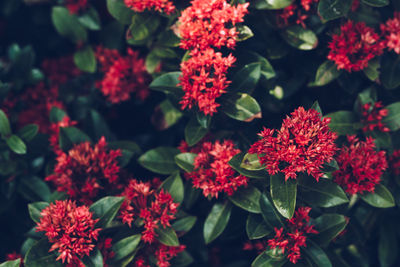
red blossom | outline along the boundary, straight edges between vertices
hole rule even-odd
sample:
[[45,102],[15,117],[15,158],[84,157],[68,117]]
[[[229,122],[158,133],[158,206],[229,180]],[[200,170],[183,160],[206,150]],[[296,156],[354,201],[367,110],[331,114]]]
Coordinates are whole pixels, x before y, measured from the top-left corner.
[[147,9],[148,10],[154,10],[159,12],[163,12],[167,14],[172,14],[175,10],[175,8],[174,3],[168,0],[124,0],[126,6],[137,12],[142,12]]
[[314,177],[317,181],[323,174],[320,169],[323,163],[328,162],[332,160],[337,148],[334,142],[337,137],[337,135],[329,130],[329,126],[330,118],[321,118],[320,113],[312,109],[307,111],[302,107],[300,107],[293,112],[283,122],[280,130],[276,130],[266,128],[258,135],[262,138],[251,146],[249,153],[257,154],[261,164],[265,165],[270,175],[274,175],[282,171],[285,175],[285,180],[292,178],[296,178],[298,172],[306,172]]
[[367,26],[362,22],[354,23],[350,21],[341,26],[341,35],[334,34],[329,45],[330,51],[327,58],[335,62],[338,70],[343,69],[349,72],[362,70],[368,66],[368,62],[375,57],[380,55],[383,53],[384,45],[379,39],[379,35],[371,28]]
[[290,25],[292,21],[303,26],[305,28],[306,28],[305,21],[313,12],[312,7],[314,3],[318,3],[319,0],[303,0],[299,1],[296,1],[279,12],[279,16],[283,21],[284,26],[286,26]]
[[113,250],[112,249],[112,238],[104,238],[100,240],[99,241],[97,247],[101,252],[103,259],[103,267],[112,267],[106,263],[109,260],[115,256],[115,254]]
[[122,155],[120,150],[113,150],[107,149],[107,143],[103,136],[96,145],[92,146],[89,142],[84,142],[76,145],[67,152],[59,152],[57,159],[57,164],[54,170],[54,174],[49,175],[45,180],[53,182],[58,191],[66,192],[72,198],[86,203],[90,203],[97,197],[100,190],[115,185],[118,179],[118,174],[120,169],[116,158]]
[[43,60],[42,65],[42,69],[44,73],[49,81],[51,87],[58,87],[66,83],[71,79],[76,77],[82,74],[82,73],[76,66],[73,60],[73,56],[63,56],[65,57],[54,58],[50,58]]
[[193,148],[190,152],[196,152],[197,155],[194,161],[194,169],[192,172],[185,174],[186,178],[192,181],[194,187],[197,188],[202,189],[204,196],[208,197],[209,196],[218,198],[219,193],[223,192],[230,196],[241,186],[247,186],[248,178],[242,175],[237,175],[236,171],[228,164],[232,157],[240,152],[240,150],[235,148],[233,141],[229,140],[224,140],[222,143],[218,141],[214,142],[203,142]]
[[239,4],[233,7],[224,0],[192,0],[191,5],[183,11],[179,21],[178,30],[182,39],[181,42],[181,47],[188,50],[193,49],[201,51],[210,47],[219,48],[226,46],[229,48],[234,48],[238,32],[236,29],[236,24],[243,22],[243,17],[248,13],[247,8],[250,3]]
[[101,46],[98,46],[96,52],[96,56],[100,64],[100,68],[104,75],[103,79],[97,83],[97,87],[99,87],[103,94],[112,103],[118,103],[129,100],[131,93],[135,93],[137,97],[142,100],[146,99],[149,94],[148,84],[149,84],[151,78],[145,69],[144,59],[139,57],[139,52],[128,48],[127,51],[127,55],[121,56],[117,50],[105,48]]
[[217,108],[220,104],[216,103],[216,99],[226,92],[226,89],[230,82],[227,80],[226,75],[228,68],[232,66],[236,59],[231,54],[224,58],[220,52],[216,52],[212,49],[207,49],[198,53],[191,53],[191,58],[181,63],[182,76],[180,78],[180,84],[185,94],[180,102],[182,109],[188,108],[190,109],[195,105],[197,105],[199,110],[208,115],[212,115],[217,112]]
[[37,223],[36,231],[39,232],[43,231],[52,245],[49,252],[56,250],[58,250],[59,255],[57,260],[61,259],[63,263],[66,262],[71,266],[80,266],[80,259],[86,255],[88,255],[95,247],[94,241],[97,240],[100,228],[95,229],[95,224],[98,220],[92,219],[92,214],[87,206],[77,206],[75,202],[70,200],[58,201],[57,200],[41,211],[41,218],[39,223]]
[[381,24],[380,26],[384,40],[382,44],[390,50],[391,51],[392,49],[395,53],[400,54],[400,12],[395,12],[393,18],[388,20],[387,20],[385,24]]
[[6,260],[9,261],[13,261],[19,259],[20,259],[20,265],[19,265],[20,267],[24,266],[24,259],[21,254],[18,253],[14,251],[15,252],[10,253],[6,255]]
[[71,14],[76,14],[80,13],[88,8],[88,0],[65,0],[65,5]]
[[49,133],[50,137],[49,138],[50,145],[52,148],[55,154],[60,155],[58,154],[62,154],[62,152],[59,146],[59,136],[60,128],[70,127],[76,125],[78,121],[75,121],[71,120],[67,115],[65,116],[64,116],[62,120],[56,123],[52,123],[50,126]]
[[388,114],[388,110],[383,108],[383,104],[379,101],[380,102],[377,102],[373,105],[369,103],[364,104],[362,107],[362,117],[361,122],[362,122],[364,126],[362,129],[365,132],[376,130],[383,132],[389,132],[390,130],[389,128],[384,125],[382,121],[383,117],[387,116]]
[[353,0],[351,8],[351,11],[354,12],[358,9],[360,4],[359,0]]
[[133,266],[138,267],[150,267],[154,265],[150,262],[149,258],[154,257],[156,258],[158,267],[168,267],[171,265],[169,261],[186,248],[185,245],[180,245],[176,247],[164,245],[157,241],[151,244],[148,244],[138,251],[137,255],[135,257],[134,261]]
[[395,150],[391,156],[389,158],[389,165],[392,172],[394,174],[398,176],[400,175],[400,150]]
[[142,233],[142,239],[147,243],[154,243],[156,236],[155,229],[162,227],[170,227],[170,221],[174,219],[179,204],[173,202],[171,195],[162,189],[157,192],[153,185],[149,182],[142,182],[132,179],[129,183],[122,195],[126,197],[125,201],[122,205],[120,211],[120,216],[123,222],[131,226],[133,222],[140,218],[143,222],[144,229]]
[[347,136],[349,146],[344,145],[341,149],[339,155],[335,158],[339,166],[339,170],[335,171],[333,174],[336,183],[343,187],[349,194],[354,194],[368,192],[374,192],[375,188],[375,185],[379,184],[383,173],[388,167],[385,151],[375,151],[375,146],[374,139],[368,136],[365,141],[361,141],[354,136]]

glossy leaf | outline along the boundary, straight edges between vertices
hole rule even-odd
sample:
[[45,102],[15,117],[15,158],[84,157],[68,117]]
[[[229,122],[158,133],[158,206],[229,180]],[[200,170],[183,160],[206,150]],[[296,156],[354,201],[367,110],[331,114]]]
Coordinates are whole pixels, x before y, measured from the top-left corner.
[[0,134],[3,136],[7,136],[11,134],[11,128],[9,122],[9,121],[6,114],[0,108]]
[[262,216],[257,214],[249,214],[246,223],[246,231],[247,235],[250,240],[254,239],[258,239],[263,237],[271,233],[271,226],[267,225]]
[[380,79],[385,88],[390,89],[394,89],[400,86],[400,56],[394,55],[390,53],[388,53],[382,56],[381,65],[381,72]]
[[262,252],[261,254],[257,256],[255,260],[252,262],[251,267],[279,267],[283,266],[286,262],[288,260],[284,259],[282,260],[273,258],[269,256],[266,252]]
[[10,260],[0,264],[0,267],[19,267],[20,265],[21,259],[17,259],[15,260]]
[[271,10],[278,9],[282,9],[290,5],[293,1],[294,0],[257,0],[255,3],[255,7],[258,9],[273,9]]
[[203,137],[207,134],[208,130],[200,125],[197,119],[198,118],[192,117],[189,121],[184,130],[185,140],[189,146],[192,146],[199,142]]
[[313,86],[323,86],[330,83],[331,82],[341,75],[339,69],[338,71],[336,65],[333,61],[327,60],[318,67],[315,78],[314,82],[313,82],[308,85]]
[[178,166],[186,172],[192,172],[194,168],[194,161],[197,156],[197,154],[191,153],[180,153],[175,156],[175,161]]
[[388,127],[391,131],[395,131],[399,129],[400,129],[400,102],[395,102],[385,107],[388,111],[388,115],[384,117],[383,117],[382,121],[384,125]]
[[237,189],[235,193],[231,196],[229,198],[235,205],[243,209],[252,213],[259,213],[261,212],[259,204],[259,201],[261,194],[260,192],[256,187],[249,185],[246,187],[241,187]]
[[320,267],[332,267],[332,264],[325,252],[316,244],[312,241],[311,240],[307,240],[307,246],[304,248],[302,250],[307,257],[309,258],[313,265],[313,266]]
[[74,53],[74,57],[73,57],[75,65],[81,70],[87,72],[92,73],[96,71],[96,58],[93,49],[89,46],[85,46],[84,48]]
[[107,0],[107,8],[109,13],[122,24],[130,24],[132,19],[133,14],[134,16],[134,11],[127,7],[125,4],[123,0]]
[[195,216],[187,216],[176,220],[172,225],[172,227],[175,231],[180,232],[186,232],[190,231],[195,224],[197,220],[197,217]]
[[237,120],[241,121],[250,122],[256,118],[261,118],[262,116],[260,105],[258,103],[254,98],[247,94],[243,93],[244,94],[238,94],[234,96],[227,98],[223,105],[223,112],[230,117]]
[[232,83],[230,86],[234,92],[249,93],[254,89],[258,82],[260,78],[261,72],[261,64],[258,62],[254,63],[252,63],[245,66],[236,73],[233,80],[232,79]]
[[289,178],[286,182],[284,175],[280,173],[281,174],[272,175],[270,179],[270,187],[272,200],[276,208],[281,215],[286,218],[291,219],[293,216],[295,210],[296,202],[297,188],[297,184],[296,180]]
[[27,267],[44,267],[42,266],[51,267],[62,267],[63,265],[61,262],[56,260],[57,256],[55,253],[49,253],[49,249],[51,248],[51,244],[47,241],[47,237],[41,239],[30,248],[25,256],[24,261],[24,266]]
[[48,206],[49,206],[49,203],[45,202],[36,202],[28,204],[28,208],[29,214],[32,220],[36,223],[37,223],[40,221],[41,215],[41,211]]
[[146,152],[139,158],[139,162],[141,166],[153,172],[161,174],[170,174],[178,170],[178,166],[176,164],[174,159],[175,155],[179,154],[180,151],[178,149],[171,147],[160,147],[153,149]]
[[275,227],[279,228],[283,226],[283,222],[282,221],[279,213],[275,208],[272,203],[269,199],[267,195],[267,192],[265,192],[261,195],[260,200],[260,204],[261,214],[264,219],[264,220],[271,228],[271,229]]
[[179,76],[181,76],[181,72],[170,72],[160,76],[153,80],[149,86],[150,89],[158,91],[176,93],[181,94],[183,93],[182,89],[178,86],[179,80]]
[[337,133],[339,135],[347,135],[356,134],[359,127],[357,124],[358,120],[357,116],[353,112],[347,111],[339,111],[331,113],[330,113],[325,116],[331,118],[331,122],[329,124],[329,128],[333,131]]
[[94,8],[89,8],[87,12],[78,17],[79,22],[88,29],[93,30],[100,30],[101,26],[101,23],[99,15],[96,9]]
[[339,170],[339,167],[337,161],[334,159],[333,159],[329,162],[325,162],[322,166],[321,170],[324,172],[333,172]]
[[327,21],[339,18],[345,16],[349,11],[351,7],[352,3],[352,1],[344,0],[320,0],[318,6],[318,12],[322,18],[326,21]]
[[282,36],[286,41],[287,43],[296,48],[302,50],[311,50],[317,47],[318,43],[318,39],[314,32],[309,29],[306,29],[299,25],[292,25],[294,26],[289,26],[283,33],[282,31]]
[[184,197],[184,186],[182,180],[182,179],[179,174],[179,172],[176,172],[169,177],[162,183],[160,187],[169,192],[172,197],[174,202],[180,203],[183,201]]
[[59,135],[59,144],[62,150],[65,152],[69,150],[76,144],[77,144],[88,141],[91,142],[90,138],[83,132],[77,128],[73,127],[66,127],[64,128],[60,128]]
[[385,6],[389,4],[389,0],[362,0],[362,2],[368,5],[375,7],[381,7]]
[[8,146],[11,150],[17,154],[26,154],[27,149],[25,143],[19,137],[15,135],[12,135],[6,139],[6,142]]
[[179,267],[184,267],[188,266],[194,262],[194,260],[192,256],[186,251],[188,250],[185,250],[181,252],[175,257],[171,260],[172,265],[170,266]]
[[265,169],[265,167],[260,164],[257,154],[254,154],[246,153],[244,156],[240,165],[241,168],[245,168],[244,169],[253,171]]
[[158,241],[167,246],[179,246],[179,241],[177,236],[173,228],[169,227],[165,228],[161,227],[157,228],[155,230],[157,236],[156,237]]
[[246,169],[241,167],[242,160],[246,153],[244,152],[242,152],[237,154],[233,157],[231,159],[228,163],[229,165],[239,173],[247,177],[252,178],[267,178],[269,177],[267,172],[264,170],[259,170],[255,171],[249,170]]
[[362,198],[365,202],[374,207],[381,208],[387,208],[394,207],[395,205],[394,199],[392,195],[388,189],[384,186],[380,184],[379,184],[375,186],[375,188],[374,192],[366,192],[362,194],[360,194],[361,200]]
[[394,265],[398,257],[398,241],[396,235],[392,234],[397,230],[391,224],[387,222],[383,222],[380,226],[379,232],[378,255],[380,266],[385,267],[395,266]]
[[24,176],[21,180],[18,186],[18,191],[27,199],[31,201],[33,201],[42,200],[47,202],[50,200],[51,192],[48,185],[47,184],[43,179],[36,176]]
[[37,135],[39,128],[36,124],[29,124],[27,125],[26,125],[18,131],[18,136],[21,137],[24,141],[28,142],[30,141]]
[[124,197],[114,197],[108,196],[103,198],[102,198],[94,203],[90,206],[90,210],[93,214],[94,219],[95,218],[99,218],[99,220],[96,224],[96,226],[101,228],[104,229],[110,224],[117,214],[118,211],[124,200]]
[[66,37],[75,42],[83,42],[87,40],[87,34],[86,30],[79,22],[76,16],[70,14],[70,12],[65,7],[55,6],[52,10],[51,17],[54,25],[58,33]]
[[112,250],[115,254],[112,260],[116,262],[128,257],[133,253],[134,253],[139,244],[140,240],[141,240],[141,236],[140,234],[136,234],[136,235],[129,236],[122,239],[117,242],[112,246]]
[[82,261],[86,267],[103,267],[103,257],[99,249],[97,248],[95,248],[95,249],[91,251],[89,256],[85,256],[82,260]]
[[120,149],[122,152],[122,157],[118,157],[118,159],[120,167],[124,167],[129,163],[133,156],[137,156],[141,154],[141,150],[139,146],[134,142],[128,141],[113,141],[108,144],[109,149]]
[[338,214],[324,214],[314,220],[313,224],[318,232],[318,235],[313,236],[313,240],[319,244],[323,246],[328,245],[330,241],[336,237],[346,228],[347,222],[345,216]]
[[214,240],[223,232],[229,221],[232,207],[232,205],[228,201],[224,203],[216,203],[212,208],[205,221],[203,230],[203,234],[206,245],[210,243]]
[[181,111],[174,107],[168,99],[166,99],[157,106],[154,111],[153,115],[151,119],[152,123],[157,130],[165,130],[177,123],[182,117],[183,115]]

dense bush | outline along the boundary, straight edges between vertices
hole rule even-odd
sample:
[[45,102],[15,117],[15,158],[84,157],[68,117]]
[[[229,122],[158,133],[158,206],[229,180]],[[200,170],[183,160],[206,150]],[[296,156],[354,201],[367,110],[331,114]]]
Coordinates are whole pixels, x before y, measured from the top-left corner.
[[2,0],[0,4],[0,212],[1,237],[0,254],[1,267],[72,266],[209,266],[252,267],[285,266],[400,266],[399,252],[400,158],[400,11],[400,1],[391,0],[231,0],[194,0],[190,1],[148,0]]

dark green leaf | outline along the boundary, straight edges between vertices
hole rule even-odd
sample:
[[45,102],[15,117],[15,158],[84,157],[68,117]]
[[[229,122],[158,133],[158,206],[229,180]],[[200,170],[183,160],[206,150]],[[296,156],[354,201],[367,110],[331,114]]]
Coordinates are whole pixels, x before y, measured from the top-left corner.
[[388,111],[388,115],[382,119],[383,124],[388,127],[391,131],[395,131],[399,129],[400,129],[400,102],[395,102],[385,107]]
[[322,171],[325,172],[333,172],[340,169],[339,168],[337,161],[334,159],[333,159],[329,162],[325,162],[322,166]]
[[382,56],[381,65],[381,70],[380,79],[385,88],[389,89],[393,89],[397,88],[400,84],[400,56],[395,56],[391,53],[386,53]]
[[245,25],[238,25],[237,28],[238,34],[236,38],[237,41],[243,41],[248,39],[254,36],[254,35],[250,28]]
[[93,50],[91,46],[85,46],[84,48],[74,53],[74,57],[73,57],[75,65],[81,70],[87,72],[92,73],[96,71],[96,58]]
[[336,112],[327,114],[327,115],[323,117],[327,117],[331,118],[331,121],[329,125],[330,129],[340,135],[345,135],[356,134],[359,127],[357,123],[358,121],[356,114],[350,111],[338,111]]
[[257,0],[255,3],[256,10],[257,9],[282,9],[290,5],[293,1],[294,0]]
[[179,241],[177,236],[173,228],[169,227],[165,228],[159,227],[160,228],[155,228],[155,231],[157,235],[157,237],[156,237],[158,241],[167,246],[179,246]]
[[167,129],[179,121],[183,115],[181,111],[174,107],[168,99],[167,99],[162,102],[156,107],[152,117],[151,120],[153,125],[154,125],[157,130],[163,130]]
[[389,4],[389,0],[362,0],[362,2],[368,5],[375,7],[381,7],[385,6]]
[[26,146],[24,142],[17,136],[16,135],[12,135],[6,139],[6,142],[8,146],[11,150],[17,154],[26,154]]
[[120,167],[124,167],[130,162],[131,158],[135,155],[137,156],[141,154],[141,150],[139,146],[135,143],[130,141],[116,141],[108,143],[108,147],[111,149],[121,149],[122,151],[122,157],[119,157]]
[[378,253],[379,261],[381,267],[389,267],[394,265],[398,256],[397,252],[398,250],[398,242],[395,234],[396,230],[391,224],[387,222],[383,222],[380,226],[379,234]]
[[334,182],[328,179],[320,178],[318,183],[313,177],[305,176],[299,176],[299,184],[302,198],[307,202],[311,204],[326,208],[335,206],[343,204],[349,202],[346,194],[341,187]]
[[91,251],[89,256],[85,256],[82,260],[82,261],[86,267],[103,267],[103,257],[99,249],[97,248],[95,248],[95,249]]
[[322,115],[323,114],[320,106],[318,101],[315,101],[311,107],[310,109],[313,109],[317,111],[320,115],[321,117]]
[[380,62],[379,58],[374,58],[368,62],[368,66],[362,70],[369,80],[370,79],[371,81],[375,81],[379,78],[380,72]]
[[267,195],[267,192],[265,192],[261,195],[260,200],[260,204],[261,214],[264,219],[265,223],[266,221],[270,227],[271,228],[277,227],[278,228],[282,227],[283,225],[280,215],[273,205],[269,199]]
[[17,260],[13,260],[7,261],[5,262],[0,264],[0,267],[19,267],[20,265],[21,259],[15,259]]
[[9,121],[6,114],[0,108],[0,133],[1,135],[6,136],[10,135],[12,133],[11,130],[10,126]]
[[311,50],[317,47],[318,43],[318,39],[314,32],[309,29],[306,29],[299,25],[292,25],[294,26],[289,26],[283,33],[282,31],[282,36],[286,41],[287,43],[296,48],[302,50]]
[[79,22],[84,26],[89,29],[92,30],[100,30],[101,26],[101,23],[100,18],[98,13],[95,8],[90,8],[89,10],[82,15],[78,17]]
[[246,187],[242,187],[240,188],[231,196],[229,198],[235,205],[243,209],[253,213],[261,213],[260,207],[259,205],[259,201],[261,194],[259,190],[256,187],[249,185]]
[[254,154],[246,153],[243,158],[242,163],[241,161],[240,167],[245,169],[253,171],[265,169],[265,167],[260,164],[257,154]]
[[368,192],[361,194],[360,193],[361,200],[362,199],[367,203],[374,207],[381,208],[387,208],[394,207],[395,205],[394,199],[392,195],[388,189],[384,186],[380,184],[379,184],[375,186],[375,191],[373,192]]
[[45,202],[36,202],[28,204],[28,209],[31,219],[36,223],[38,223],[40,220],[41,216],[40,214],[42,210],[48,206],[49,206],[49,203]]
[[328,60],[321,64],[317,70],[315,78],[315,81],[309,84],[309,86],[323,86],[330,83],[331,82],[341,75],[339,70],[337,70],[336,64],[332,61]]
[[57,107],[52,107],[50,113],[50,120],[52,123],[56,123],[62,121],[65,116],[67,116],[67,113],[63,110]]
[[307,240],[307,246],[304,248],[302,250],[311,261],[316,267],[332,267],[332,265],[328,257],[325,253],[320,247],[310,240]]
[[70,12],[64,7],[57,6],[53,7],[51,16],[54,25],[56,29],[61,35],[66,37],[75,42],[81,42],[79,41],[85,42],[87,39],[87,33],[85,29],[79,22],[76,16],[70,14]]
[[236,73],[233,80],[231,86],[230,84],[231,91],[236,92],[247,93],[251,93],[257,84],[260,78],[261,72],[261,63],[257,62],[256,63],[252,63],[245,66]]
[[208,129],[201,126],[198,121],[196,117],[192,117],[189,121],[184,130],[185,140],[189,146],[192,146],[199,142],[207,133]]
[[200,125],[204,128],[206,128],[208,129],[211,123],[211,121],[212,117],[208,115],[206,115],[202,112],[197,112],[196,115],[197,120]]
[[95,225],[103,229],[107,227],[109,225],[116,215],[118,211],[124,200],[124,197],[113,197],[110,196],[102,198],[94,203],[90,206],[90,211],[94,213],[94,218],[99,218],[99,221]]
[[37,135],[39,128],[36,124],[28,124],[18,131],[18,136],[20,136],[24,141],[28,142],[30,141]]
[[150,85],[149,84],[150,89],[158,91],[175,93],[180,94],[184,93],[183,92],[182,90],[177,84],[180,82],[178,78],[181,76],[181,72],[169,72],[158,77],[152,81]]
[[64,266],[61,262],[61,261],[56,260],[57,256],[55,253],[50,253],[49,251],[51,247],[51,244],[47,241],[47,237],[46,237],[42,239],[41,239],[30,248],[25,256],[24,261],[24,266],[27,267],[44,267],[42,266],[51,267],[60,267]]
[[172,197],[174,202],[180,203],[183,201],[184,197],[184,186],[181,178],[179,174],[179,172],[173,174],[169,177],[162,183],[160,187],[169,192]]
[[124,24],[130,24],[132,20],[132,18],[134,14],[133,10],[132,10],[125,5],[124,0],[107,0],[107,7],[110,14],[121,23]]
[[178,166],[176,164],[174,159],[176,155],[180,152],[178,149],[171,147],[159,147],[154,149],[153,149],[146,152],[139,158],[139,162],[141,166],[153,172],[161,174],[170,174],[178,170]]
[[296,180],[289,178],[286,182],[283,174],[279,173],[271,176],[270,181],[270,187],[272,200],[276,208],[281,215],[286,218],[291,219],[294,213],[295,208],[296,204],[297,184]]
[[262,252],[259,256],[257,256],[255,260],[252,263],[251,267],[279,267],[283,266],[286,262],[288,260],[284,259],[282,260],[273,258],[269,256],[266,252]]
[[202,192],[201,190],[193,187],[192,185],[193,184],[189,182],[185,184],[185,189],[184,193],[185,197],[184,199],[183,206],[188,210],[195,204]]
[[175,34],[172,30],[164,30],[158,37],[158,44],[169,47],[178,47],[180,43],[180,38],[177,36]]
[[59,144],[61,148],[63,151],[67,151],[71,149],[74,145],[75,144],[77,144],[88,141],[91,142],[90,138],[83,132],[77,128],[73,127],[61,127],[59,133]]
[[34,176],[25,176],[23,178],[18,186],[18,191],[27,199],[31,201],[43,200],[44,201],[48,202],[50,199],[51,192],[47,184],[41,178]]
[[223,232],[228,223],[230,217],[232,206],[228,200],[224,204],[220,203],[216,203],[212,208],[205,221],[203,230],[203,234],[206,245],[210,243],[214,240]]
[[194,168],[193,163],[194,165],[194,160],[197,156],[197,154],[191,153],[181,153],[175,156],[175,161],[178,166],[188,173],[193,171]]
[[173,258],[171,262],[173,264],[170,266],[179,267],[185,267],[193,263],[194,261],[193,257],[185,250],[181,252],[177,255],[177,256]]
[[247,235],[250,240],[254,239],[258,239],[263,237],[267,235],[271,232],[271,228],[265,222],[262,216],[257,214],[251,214],[251,212],[248,216],[246,223],[246,229]]
[[315,224],[315,228],[318,232],[318,235],[313,236],[313,240],[314,240],[320,245],[324,246],[328,245],[330,241],[340,234],[346,227],[347,223],[346,219],[343,215],[337,214],[324,214],[313,221],[314,226]]
[[180,219],[177,219],[172,225],[173,229],[178,232],[186,232],[190,231],[196,222],[197,218],[196,216],[187,216]]
[[129,28],[130,36],[128,36],[128,43],[135,45],[136,44],[141,44],[146,41],[157,28],[159,26],[160,22],[160,18],[157,16],[155,16],[150,13],[134,13],[133,17],[132,18],[132,22]]
[[112,249],[115,254],[112,260],[115,261],[119,261],[129,256],[133,253],[134,253],[141,239],[141,235],[140,234],[136,234],[125,238],[120,240],[113,245]]
[[97,139],[99,139],[104,136],[108,142],[113,139],[113,136],[105,120],[96,110],[92,109],[91,109],[88,115],[87,120],[87,130],[91,135]]
[[239,93],[237,94],[226,99],[226,100],[223,104],[223,112],[230,117],[237,120],[241,121],[250,122],[257,118],[261,118],[262,116],[260,105],[258,103],[254,98],[249,95],[244,93],[242,94]]
[[344,0],[320,0],[318,6],[318,12],[322,18],[326,21],[332,20],[346,15],[349,11],[351,7],[352,3],[352,1]]
[[241,167],[242,160],[246,153],[244,152],[242,152],[237,154],[233,157],[231,159],[228,163],[231,167],[241,174],[247,177],[252,178],[267,178],[269,177],[267,172],[265,170],[261,170],[253,171],[245,169]]

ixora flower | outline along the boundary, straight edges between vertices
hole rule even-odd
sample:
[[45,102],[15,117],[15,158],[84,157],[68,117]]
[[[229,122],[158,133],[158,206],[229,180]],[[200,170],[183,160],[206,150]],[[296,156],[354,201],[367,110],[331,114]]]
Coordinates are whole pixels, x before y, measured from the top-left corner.
[[114,104],[129,100],[131,93],[135,93],[140,100],[143,100],[147,98],[149,94],[149,90],[148,85],[151,79],[145,68],[144,59],[139,57],[139,52],[128,48],[127,51],[127,55],[123,56],[117,50],[105,48],[99,45],[96,50],[96,56],[101,66],[100,70],[104,73],[103,79],[97,83],[97,87],[100,89],[104,96],[106,96],[108,101]]
[[244,15],[248,13],[247,8],[250,3],[239,4],[233,7],[224,0],[192,0],[190,6],[183,11],[179,19],[179,23],[178,30],[182,39],[181,42],[181,48],[189,50],[189,49],[202,50],[212,47],[217,48],[224,46],[231,48],[235,46],[238,33],[235,26],[238,23],[243,22]]
[[231,54],[224,58],[220,52],[216,52],[212,49],[207,49],[197,53],[192,52],[191,56],[188,60],[181,63],[182,76],[179,77],[182,88],[185,93],[180,102],[182,109],[188,108],[190,109],[195,105],[197,105],[199,110],[208,115],[212,115],[217,112],[217,108],[221,105],[215,101],[216,99],[225,93],[230,81],[227,80],[226,75],[228,68],[232,66],[236,59]]
[[88,255],[95,247],[94,241],[97,240],[100,228],[95,229],[95,224],[98,220],[92,219],[92,214],[87,206],[77,206],[75,202],[70,200],[65,200],[61,201],[56,201],[41,211],[41,219],[37,224],[36,231],[39,232],[43,231],[52,245],[49,251],[58,250],[59,255],[57,260],[61,259],[63,263],[67,262],[68,266],[80,266],[80,259],[86,255]]
[[319,0],[302,0],[300,1],[296,1],[282,10],[279,14],[279,18],[283,19],[284,25],[289,25],[290,21],[294,20],[296,24],[299,24],[306,28],[305,21],[309,16],[312,12],[311,8],[314,3],[318,3]]
[[88,7],[88,0],[65,0],[65,5],[71,14],[77,14],[87,9]]
[[389,165],[392,172],[394,174],[398,176],[400,175],[400,150],[395,150],[391,156],[389,158]]
[[300,248],[302,247],[306,247],[307,235],[310,234],[318,234],[318,231],[315,230],[313,225],[309,224],[310,219],[309,215],[308,215],[311,209],[310,207],[299,207],[296,211],[292,219],[287,220],[287,228],[274,228],[275,232],[275,237],[270,239],[264,239],[260,241],[257,241],[253,244],[249,242],[245,244],[244,249],[249,250],[256,249],[260,253],[264,251],[269,248],[272,249],[280,249],[281,253],[286,255],[290,262],[296,264],[301,257]]
[[173,3],[171,1],[167,0],[124,0],[126,6],[137,12],[142,12],[147,9],[147,10],[151,10],[154,9],[154,10],[159,12],[163,12],[169,15],[175,11],[175,7]]
[[383,117],[387,116],[388,114],[388,110],[383,108],[383,104],[379,101],[374,104],[367,103],[362,106],[362,117],[361,122],[362,122],[364,126],[362,129],[365,132],[376,130],[383,132],[389,132],[390,130],[389,128],[384,125],[382,121]]
[[[242,175],[237,175],[236,171],[227,163],[232,159],[232,157],[240,152],[240,150],[235,148],[233,141],[229,140],[225,140],[221,143],[220,141],[212,142],[203,142],[188,151],[189,152],[198,153],[194,161],[194,169],[192,172],[184,174],[186,178],[192,181],[194,187],[197,188],[202,189],[204,196],[218,197],[218,194],[223,192],[230,196],[241,186],[247,186],[248,178]],[[182,145],[179,147],[183,148],[185,146]]]
[[45,180],[53,182],[58,191],[66,192],[72,199],[78,200],[90,204],[98,194],[100,190],[116,184],[118,179],[118,175],[120,168],[118,165],[117,158],[122,155],[120,150],[113,150],[107,149],[107,143],[103,136],[93,147],[89,142],[85,142],[75,145],[66,153],[62,152],[58,154],[57,163],[54,170],[54,174],[49,175]]
[[133,266],[136,267],[150,267],[154,265],[149,262],[149,257],[155,257],[157,262],[157,266],[162,267],[168,267],[171,265],[169,261],[176,256],[186,248],[185,245],[180,245],[175,247],[169,246],[164,245],[159,242],[155,242],[150,245],[145,246],[137,252],[136,257],[135,255]]
[[343,146],[341,149],[339,155],[335,158],[339,166],[339,170],[335,171],[333,174],[336,183],[343,187],[349,194],[354,194],[368,192],[374,192],[375,188],[375,185],[379,184],[382,175],[388,166],[386,158],[386,151],[375,151],[375,146],[374,139],[368,136],[365,141],[361,141],[353,135],[346,137],[350,146]]
[[385,24],[381,24],[380,29],[381,27],[382,34],[384,37],[384,46],[398,54],[400,54],[400,12],[395,12],[393,18],[388,20],[387,20]]
[[381,55],[385,46],[384,43],[379,40],[379,35],[371,28],[367,26],[362,22],[355,23],[350,21],[341,26],[341,35],[334,34],[329,45],[330,51],[327,58],[335,62],[338,70],[343,69],[349,72],[362,70],[368,66],[368,62],[375,57]]
[[302,106],[291,113],[291,117],[287,117],[283,122],[280,130],[264,128],[262,132],[258,134],[262,139],[253,144],[249,150],[249,153],[257,154],[261,164],[265,165],[270,175],[273,175],[281,172],[285,174],[285,180],[292,178],[296,178],[298,172],[306,172],[311,175],[318,181],[323,174],[320,169],[323,163],[331,161],[337,149],[334,142],[337,137],[335,133],[331,132],[328,125],[331,118],[321,118],[320,113],[313,109],[306,111]]

